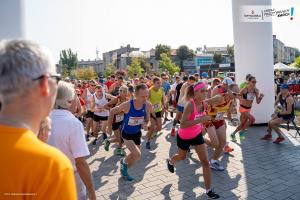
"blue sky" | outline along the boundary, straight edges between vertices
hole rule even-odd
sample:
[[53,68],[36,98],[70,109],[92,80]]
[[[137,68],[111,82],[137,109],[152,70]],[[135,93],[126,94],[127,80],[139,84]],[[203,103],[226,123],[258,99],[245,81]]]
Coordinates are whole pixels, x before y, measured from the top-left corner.
[[[225,46],[233,43],[232,17],[231,10],[231,0],[122,0],[27,0],[25,4],[26,34],[27,38],[34,40],[48,47],[53,54],[55,59],[59,59],[59,52],[61,49],[70,48],[77,52],[79,59],[95,59],[97,47],[101,53],[130,44],[135,47],[139,47],[143,50],[148,50],[157,44],[161,43],[171,45],[173,49],[183,44],[185,44],[192,48],[201,47],[204,45],[211,46]],[[300,48],[300,19],[295,21],[283,22],[273,21],[273,34],[287,45]],[[273,6],[278,4],[293,5],[300,4],[300,0],[273,0]],[[296,14],[300,10],[295,10]]]

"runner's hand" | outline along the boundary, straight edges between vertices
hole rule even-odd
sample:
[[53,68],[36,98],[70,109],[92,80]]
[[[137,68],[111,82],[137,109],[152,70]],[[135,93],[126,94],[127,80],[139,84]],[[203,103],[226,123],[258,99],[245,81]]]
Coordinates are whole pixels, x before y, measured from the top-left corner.
[[143,124],[143,129],[146,131],[148,131],[148,124],[146,123]]
[[199,118],[202,123],[205,122],[207,122],[211,120],[212,119],[211,116],[206,115],[204,116],[203,116]]

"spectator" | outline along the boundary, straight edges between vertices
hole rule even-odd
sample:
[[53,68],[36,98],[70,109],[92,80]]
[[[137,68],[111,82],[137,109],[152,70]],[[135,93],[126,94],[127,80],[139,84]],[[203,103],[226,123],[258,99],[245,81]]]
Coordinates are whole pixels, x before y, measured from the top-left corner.
[[296,84],[297,82],[296,77],[294,73],[291,73],[289,77],[290,77],[287,82],[287,84]]
[[50,117],[52,121],[52,132],[48,142],[51,145],[57,148],[63,152],[70,159],[74,169],[75,181],[76,179],[77,196],[79,200],[86,199],[86,189],[87,187],[89,199],[96,199],[94,188],[89,167],[84,157],[89,155],[89,151],[85,139],[84,129],[82,123],[74,116],[70,110],[72,102],[75,96],[75,91],[72,85],[65,82],[60,82],[58,86],[57,97],[55,103],[55,108],[52,112]]
[[275,80],[274,81],[276,85],[276,93],[277,95],[280,91],[280,87],[284,82],[283,78],[282,78],[280,73],[278,71],[275,76]]
[[51,121],[49,117],[47,117],[41,121],[39,130],[38,134],[38,138],[43,142],[47,143],[48,137],[50,136],[51,126]]
[[112,84],[115,83],[115,75],[110,75],[112,76],[108,77],[108,79],[105,84],[107,86],[108,90],[109,90]]
[[[23,40],[0,41],[0,101],[2,104],[2,109],[0,115],[0,126],[1,166],[0,175],[1,179],[0,186],[1,199],[64,199],[71,200],[76,199],[76,191],[73,171],[71,163],[65,155],[58,150],[45,144],[36,137],[39,131],[40,122],[47,117],[54,104],[57,91],[57,85],[59,78],[55,71],[55,66],[49,59],[49,57],[43,49],[36,44]],[[15,192],[21,194],[28,194],[25,196],[3,197],[7,192]],[[27,196],[32,193],[35,196]]]

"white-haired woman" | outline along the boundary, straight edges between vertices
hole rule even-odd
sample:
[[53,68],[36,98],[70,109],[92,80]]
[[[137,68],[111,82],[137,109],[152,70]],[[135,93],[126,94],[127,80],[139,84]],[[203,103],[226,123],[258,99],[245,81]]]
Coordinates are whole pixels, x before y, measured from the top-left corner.
[[72,113],[72,103],[75,97],[75,91],[73,85],[69,83],[61,81],[58,85],[58,89],[54,109],[51,114],[52,126],[51,135],[49,138],[48,143],[53,146],[59,149],[70,159],[73,166],[76,182],[78,199],[86,199],[86,188],[87,188],[89,199],[96,199],[90,171],[89,167],[86,161],[85,162],[85,157],[89,155],[89,151],[87,145],[85,141],[84,128],[82,124]]

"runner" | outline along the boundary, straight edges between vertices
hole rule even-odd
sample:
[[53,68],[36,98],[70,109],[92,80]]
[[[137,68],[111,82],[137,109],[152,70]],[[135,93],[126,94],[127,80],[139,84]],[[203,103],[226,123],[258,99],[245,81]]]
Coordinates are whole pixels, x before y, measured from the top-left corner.
[[[189,76],[187,80],[184,76],[183,81],[184,81],[182,85],[179,84],[176,88],[176,93],[178,96],[178,102],[176,107],[177,109],[176,116],[173,122],[173,126],[171,130],[171,136],[175,136],[175,131],[176,125],[179,121],[181,118],[184,108],[185,102],[185,98],[184,98],[187,87],[195,83],[195,77],[193,76]],[[179,93],[178,95],[178,91],[180,91]]]
[[[169,97],[169,93],[171,89],[171,85],[170,85],[168,76],[164,73],[162,73],[161,76],[162,83],[162,87],[164,92],[164,94],[166,98],[166,102],[168,102]],[[163,109],[162,116],[164,116],[164,123],[168,122],[166,121],[171,121],[168,118],[168,106],[166,103],[166,107]]]
[[[126,155],[125,154],[124,150],[122,148],[122,144],[120,130],[120,126],[122,125],[124,117],[124,113],[122,112],[116,114],[113,119],[113,122],[109,122],[108,120],[108,124],[112,124],[112,130],[114,131],[115,137],[111,139],[106,139],[104,142],[104,147],[106,151],[109,151],[109,147],[111,143],[118,143],[117,154],[117,155],[122,156]],[[105,109],[109,110],[114,107],[119,105],[129,100],[128,95],[128,90],[127,86],[124,85],[120,87],[120,94],[114,99],[107,103],[104,107]]]
[[110,86],[109,93],[113,95],[114,96],[118,96],[119,94],[119,90],[122,85],[123,85],[124,81],[122,76],[118,76],[118,77],[117,81]]
[[259,91],[256,87],[256,79],[253,75],[248,78],[248,82],[246,87],[240,91],[240,106],[239,110],[241,114],[240,119],[241,123],[231,135],[231,139],[232,141],[236,141],[236,136],[234,135],[238,132],[239,132],[240,138],[240,140],[244,140],[245,138],[246,129],[255,122],[255,119],[253,115],[250,114],[251,110],[254,99],[256,98],[256,103],[259,104],[263,98],[265,96],[261,93],[259,93]]
[[154,77],[153,80],[154,85],[150,88],[149,96],[149,100],[152,105],[152,107],[154,112],[155,113],[151,114],[150,121],[150,127],[147,134],[147,138],[146,147],[147,149],[151,149],[150,142],[153,133],[156,137],[157,132],[161,131],[162,127],[162,112],[164,107],[165,98],[163,90],[161,86],[161,82],[160,78],[156,77]]
[[[295,117],[294,110],[294,98],[290,95],[289,90],[289,85],[287,84],[282,84],[280,93],[279,94],[275,103],[276,108],[277,112],[276,113],[272,115],[272,118],[268,124],[268,128],[267,132],[269,132],[262,138],[260,139],[265,140],[271,140],[272,138],[272,129],[275,131],[278,136],[276,140],[272,143],[278,144],[285,140],[282,132],[278,126],[283,123],[285,123],[293,121]],[[278,106],[278,103],[280,103],[280,106]]]
[[93,131],[95,138],[93,142],[93,145],[97,145],[98,143],[98,134],[100,129],[99,126],[101,126],[101,129],[103,133],[103,139],[104,141],[107,137],[106,130],[107,126],[107,122],[109,114],[109,111],[104,108],[104,106],[108,103],[108,99],[112,100],[112,99],[116,98],[111,95],[106,93],[105,93],[103,88],[99,85],[97,85],[95,94],[91,97],[91,108],[94,112],[93,121]]
[[[176,89],[177,85],[181,83],[181,81],[180,76],[176,76],[175,78],[175,82],[172,84],[170,94],[170,114],[173,119],[173,114],[174,110],[176,107],[177,102],[176,99]],[[179,95],[180,90],[178,93]],[[182,87],[182,84],[181,85]]]
[[[219,164],[218,160],[221,156],[223,152],[229,153],[233,151],[233,149],[227,145],[226,136],[226,123],[224,119],[224,114],[229,110],[231,103],[235,96],[238,96],[238,86],[234,84],[232,80],[228,76],[223,80],[222,84],[217,86],[213,89],[212,96],[213,97],[217,95],[222,95],[222,101],[218,104],[211,105],[208,109],[208,113],[212,118],[211,122],[205,124],[206,129],[210,140],[206,139],[205,141],[208,145],[214,148],[210,163],[210,167],[215,170],[219,171],[223,171],[224,167]],[[235,89],[235,93],[231,92]]]
[[209,167],[209,163],[208,159],[207,150],[202,134],[203,126],[199,123],[203,123],[208,121],[212,118],[206,115],[206,103],[213,103],[220,97],[216,97],[213,99],[209,99],[205,100],[207,93],[207,84],[203,82],[199,82],[194,85],[189,85],[186,95],[186,99],[187,103],[184,109],[183,115],[181,121],[180,128],[178,132],[177,139],[178,153],[174,155],[171,159],[167,159],[167,164],[168,170],[172,173],[174,173],[174,164],[180,161],[185,159],[188,150],[191,145],[195,148],[203,169],[203,174],[206,191],[206,195],[211,198],[216,199],[220,196],[214,192],[211,188],[211,172]]
[[113,108],[110,112],[109,120],[110,124],[108,124],[109,132],[111,132],[111,129],[114,115],[119,113],[124,112],[124,118],[121,131],[121,134],[125,144],[130,153],[123,159],[121,159],[121,169],[120,167],[121,174],[126,180],[131,181],[134,179],[129,175],[127,170],[136,162],[140,159],[141,155],[140,145],[141,143],[141,129],[147,130],[147,125],[149,121],[150,115],[152,112],[152,108],[151,104],[147,101],[149,93],[148,87],[144,84],[140,84],[135,87],[135,93],[134,98],[120,105]]
[[93,135],[93,133],[90,134],[90,129],[92,128],[93,124],[93,116],[94,114],[91,110],[91,101],[90,101],[93,96],[95,92],[95,89],[96,85],[95,81],[91,80],[90,82],[89,80],[89,84],[88,88],[85,89],[82,95],[83,98],[86,104],[86,109],[87,111],[85,115],[86,121],[85,125],[86,131],[86,140],[89,141],[89,139],[90,135]]

